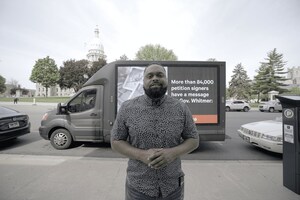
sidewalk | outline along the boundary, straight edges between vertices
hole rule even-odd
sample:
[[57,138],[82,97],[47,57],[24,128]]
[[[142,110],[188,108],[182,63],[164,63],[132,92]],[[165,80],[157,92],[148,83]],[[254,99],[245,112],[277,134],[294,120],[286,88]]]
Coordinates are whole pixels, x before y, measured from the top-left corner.
[[[0,200],[55,200],[59,199],[68,200],[120,200],[124,199],[124,185],[126,173],[127,159],[114,159],[82,157],[42,156],[11,155],[4,154],[0,154]],[[185,200],[299,200],[300,196],[293,192],[283,186],[282,173],[282,161],[229,161],[183,160],[183,169],[186,175],[185,182]]]

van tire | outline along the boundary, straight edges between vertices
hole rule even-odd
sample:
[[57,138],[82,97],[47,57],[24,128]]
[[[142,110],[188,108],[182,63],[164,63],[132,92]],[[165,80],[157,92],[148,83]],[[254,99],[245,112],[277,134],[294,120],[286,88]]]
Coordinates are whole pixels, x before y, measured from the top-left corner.
[[50,138],[51,144],[54,148],[60,150],[69,148],[73,141],[71,136],[68,130],[64,129],[57,129],[52,133]]
[[274,112],[275,110],[272,106],[270,109],[269,107],[269,112]]
[[225,109],[227,112],[230,111],[230,107],[228,106],[227,105]]

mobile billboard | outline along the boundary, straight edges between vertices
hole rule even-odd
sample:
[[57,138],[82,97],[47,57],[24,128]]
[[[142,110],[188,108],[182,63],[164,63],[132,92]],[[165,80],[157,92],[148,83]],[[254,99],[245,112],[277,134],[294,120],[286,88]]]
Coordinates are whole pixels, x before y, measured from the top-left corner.
[[[205,135],[212,136],[212,138],[222,138],[213,140],[225,140],[225,110],[224,106],[225,102],[225,62],[174,62],[168,62],[166,61],[161,63],[166,70],[168,82],[168,87],[167,94],[187,104],[192,112],[193,117],[201,136],[201,133]],[[138,65],[117,65],[117,111],[123,102],[127,100],[138,96],[144,94],[143,85],[143,73],[146,66],[147,65],[142,64]],[[203,140],[211,140],[206,137],[202,137]]]

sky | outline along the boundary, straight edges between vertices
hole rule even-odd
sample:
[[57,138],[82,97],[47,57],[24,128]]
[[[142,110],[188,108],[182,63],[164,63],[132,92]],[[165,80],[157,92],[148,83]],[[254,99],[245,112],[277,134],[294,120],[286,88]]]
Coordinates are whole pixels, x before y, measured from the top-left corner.
[[174,52],[179,60],[192,61],[205,61],[211,58],[226,62],[226,82],[230,81],[234,67],[241,62],[251,80],[256,75],[256,71],[267,56],[268,52],[276,48],[278,53],[283,54],[283,59],[287,61],[286,68],[300,66],[300,0],[294,0],[144,0],[0,0],[0,75],[4,77],[8,83],[14,80],[27,89],[35,89],[35,84],[29,80],[34,65],[37,60],[48,56],[54,59],[58,68],[63,66],[63,61],[71,59],[81,60],[86,59],[87,49],[86,45],[94,36],[94,30],[98,25],[100,32],[100,36],[108,62],[113,62],[124,54],[130,59],[135,59],[135,55],[141,47],[150,44],[158,44]]

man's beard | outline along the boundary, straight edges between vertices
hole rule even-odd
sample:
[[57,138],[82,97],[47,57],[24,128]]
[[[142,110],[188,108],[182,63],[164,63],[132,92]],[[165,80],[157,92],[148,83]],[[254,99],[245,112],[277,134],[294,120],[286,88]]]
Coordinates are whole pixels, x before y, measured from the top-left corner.
[[163,97],[167,91],[167,87],[162,87],[158,88],[154,87],[156,88],[151,88],[151,87],[147,89],[146,90],[144,86],[144,88],[145,94],[151,98],[152,99],[157,99]]

